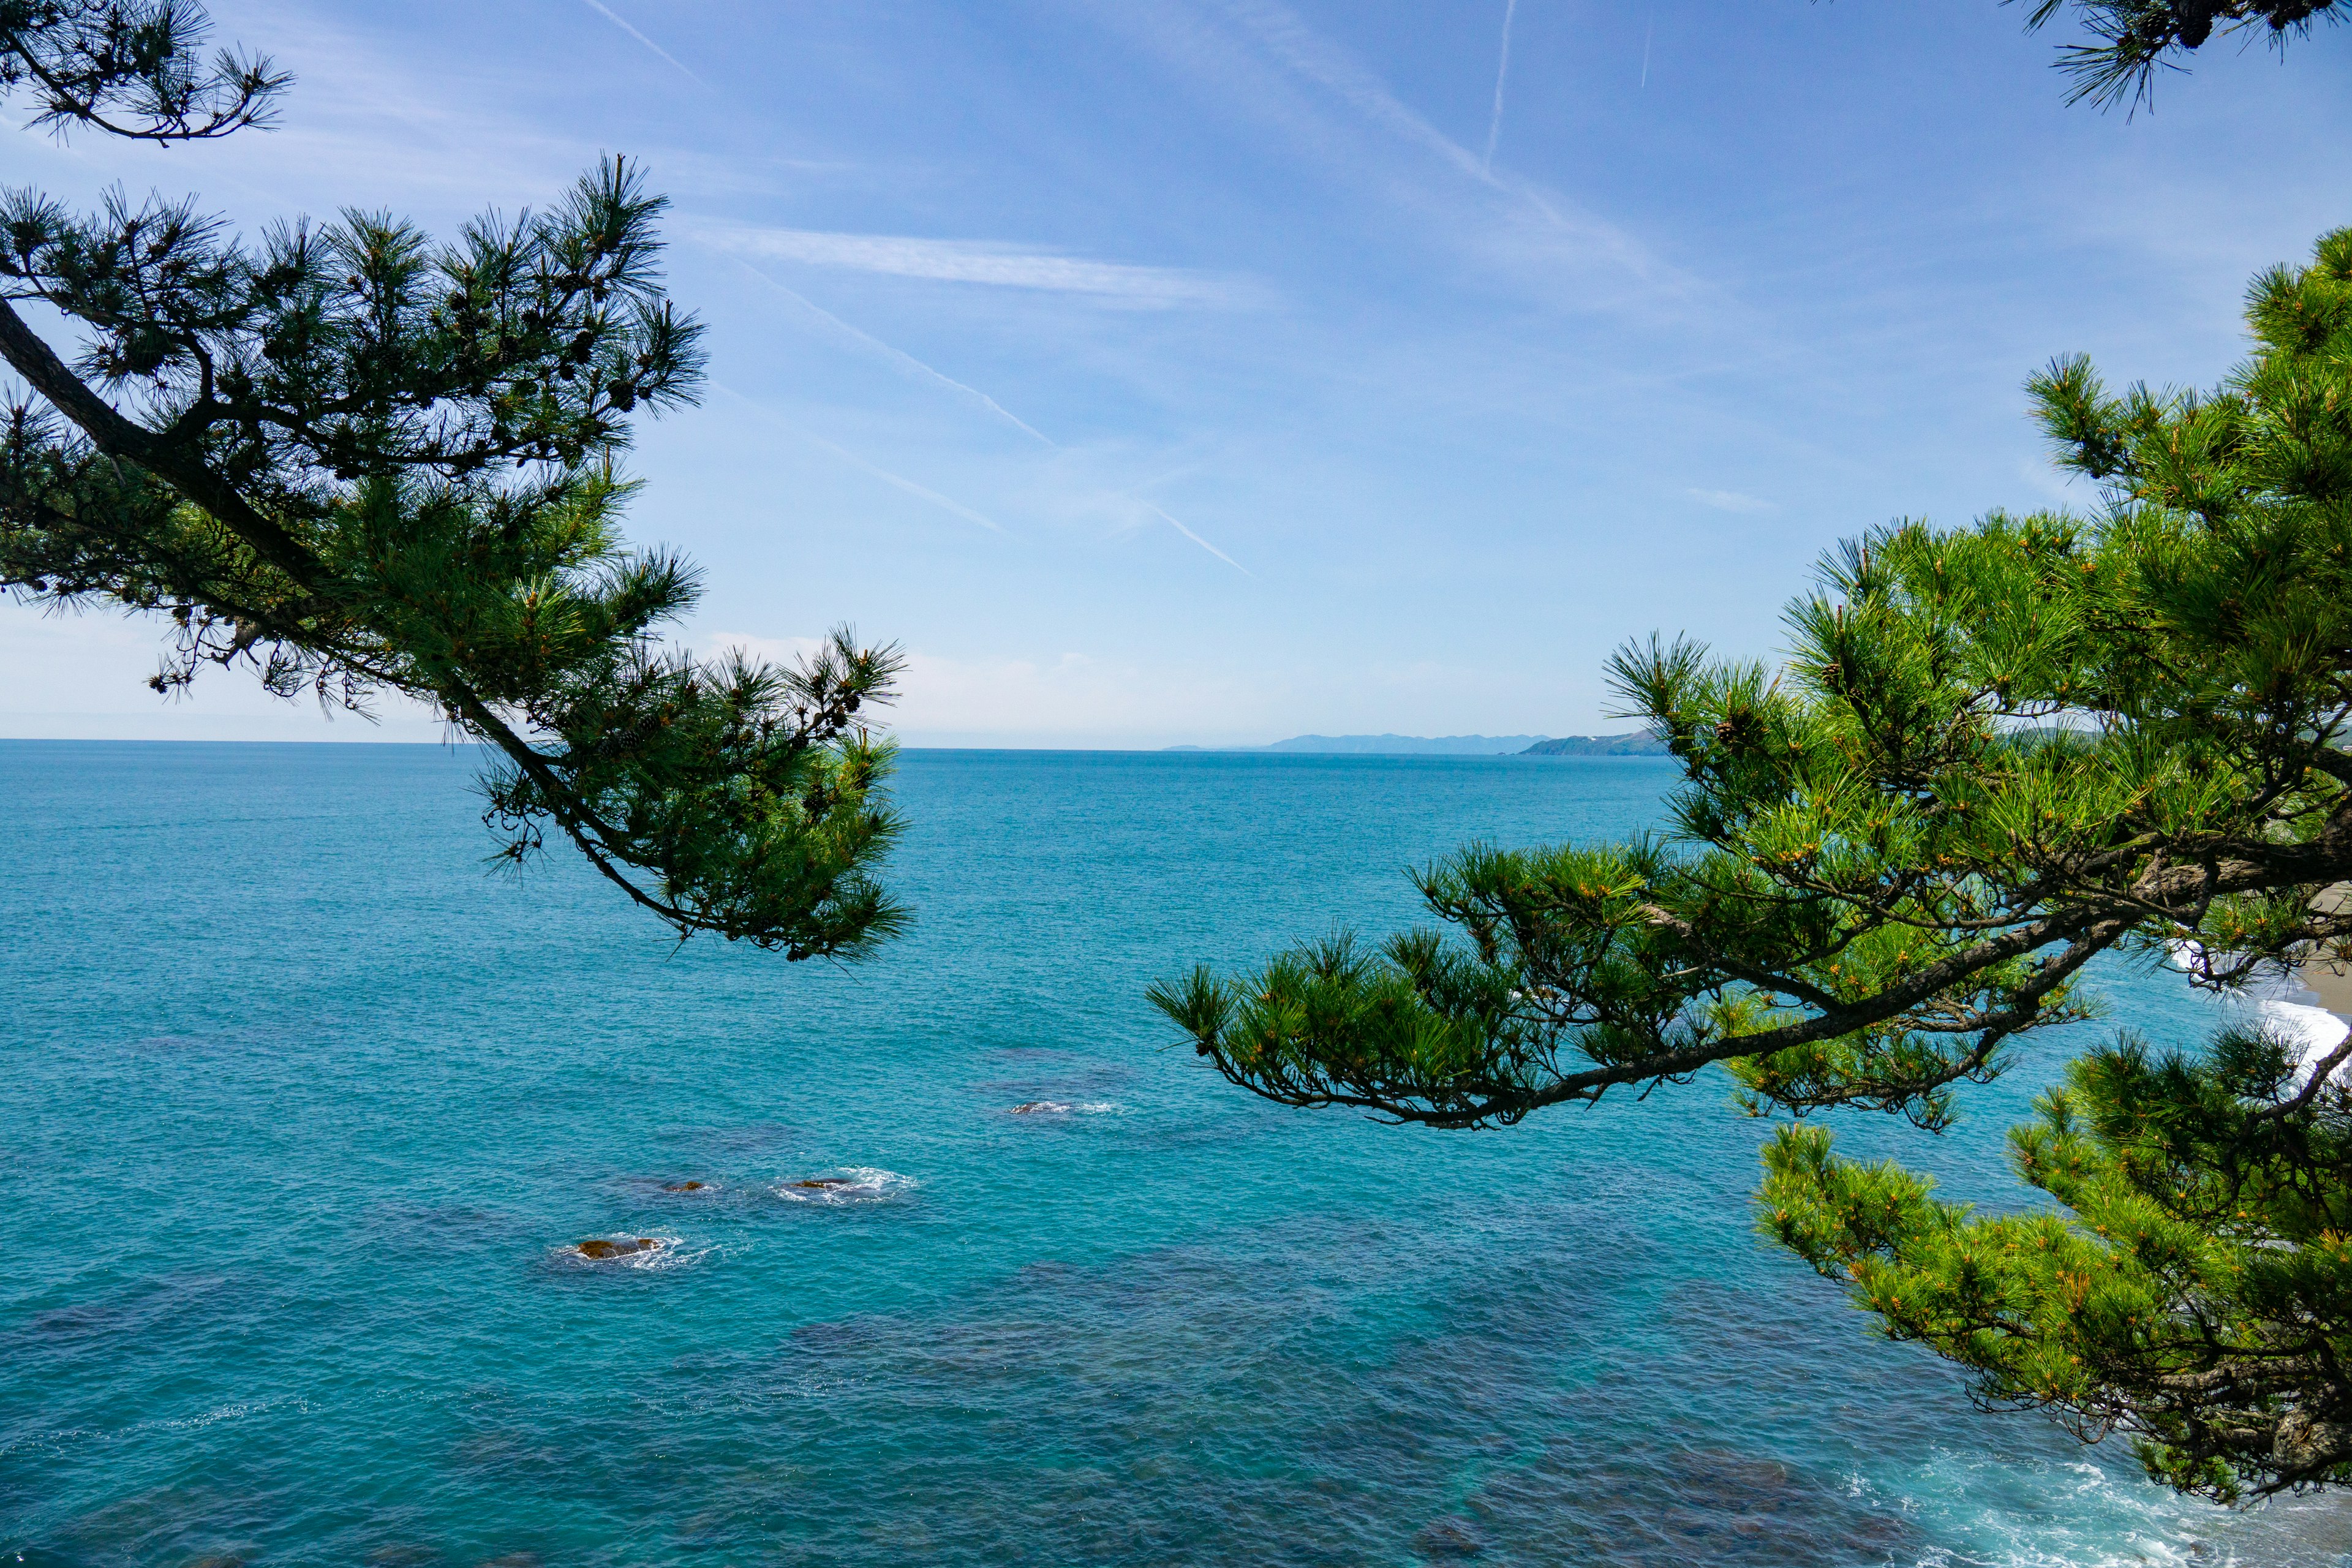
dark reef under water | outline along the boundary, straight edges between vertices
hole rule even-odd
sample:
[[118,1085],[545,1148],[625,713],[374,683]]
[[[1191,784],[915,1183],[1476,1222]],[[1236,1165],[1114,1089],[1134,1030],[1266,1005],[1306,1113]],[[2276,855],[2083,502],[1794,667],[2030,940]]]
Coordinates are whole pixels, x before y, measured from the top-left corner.
[[[0,1200],[21,1228],[0,1287],[0,1561],[40,1564],[2336,1564],[2352,1545],[2352,1516],[2334,1499],[2284,1499],[2247,1516],[2183,1502],[2039,1419],[1973,1413],[1950,1368],[1872,1337],[1832,1287],[1755,1239],[1747,1213],[1762,1127],[1733,1113],[1718,1079],[1486,1134],[1445,1134],[1266,1107],[1209,1073],[1142,1002],[1142,985],[1202,961],[1235,965],[1348,920],[1373,935],[1415,918],[1401,868],[1474,837],[1511,843],[1624,834],[1651,821],[1673,768],[1661,761],[910,752],[900,788],[913,828],[892,875],[919,913],[915,934],[868,967],[796,966],[711,942],[676,947],[569,861],[488,879],[467,755],[440,748],[93,745],[0,742]],[[2066,1047],[2052,1039],[1939,1142],[1876,1118],[1838,1123],[1852,1144],[1930,1164],[1960,1196],[2017,1204],[1999,1138]],[[2206,1020],[2173,977],[2114,969],[2102,978],[2119,1023],[2186,1041]]]

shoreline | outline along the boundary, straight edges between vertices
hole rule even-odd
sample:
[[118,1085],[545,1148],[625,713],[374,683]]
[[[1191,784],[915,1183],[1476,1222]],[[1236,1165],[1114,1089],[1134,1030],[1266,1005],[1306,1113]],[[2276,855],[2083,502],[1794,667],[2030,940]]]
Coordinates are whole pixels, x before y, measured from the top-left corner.
[[2295,972],[2297,980],[2319,1000],[2319,1005],[2352,1024],[2352,970],[2337,963],[2315,962],[2299,966]]
[[[2298,965],[2294,977],[2316,999],[2319,1006],[2352,1026],[2352,966],[2339,961],[2314,959]],[[2331,910],[2340,908],[2347,896],[2352,896],[2352,884],[2339,883],[2323,892],[2315,902]]]

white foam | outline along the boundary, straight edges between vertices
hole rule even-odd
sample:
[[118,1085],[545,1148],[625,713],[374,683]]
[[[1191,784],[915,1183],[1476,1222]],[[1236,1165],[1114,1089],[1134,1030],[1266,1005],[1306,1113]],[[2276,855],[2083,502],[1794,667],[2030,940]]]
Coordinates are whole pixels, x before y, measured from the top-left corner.
[[684,1237],[673,1236],[654,1236],[643,1238],[632,1237],[628,1240],[649,1239],[656,1244],[652,1247],[621,1253],[609,1258],[591,1258],[583,1254],[577,1243],[552,1249],[554,1256],[572,1265],[584,1268],[652,1269],[676,1267],[700,1258],[710,1249],[707,1247],[688,1251],[684,1248]]
[[2307,1066],[2330,1053],[2352,1033],[2352,1023],[2320,1006],[2273,999],[2258,999],[2253,1005],[2266,1024],[2295,1044],[2298,1062]]
[[776,1184],[775,1194],[791,1202],[835,1205],[883,1201],[900,1195],[920,1185],[914,1178],[883,1169],[869,1167],[837,1167],[813,1176],[797,1178]]
[[1904,1512],[1934,1521],[1949,1543],[1929,1548],[1916,1562],[1937,1568],[2146,1568],[2199,1563],[2225,1568],[2241,1561],[2234,1552],[2213,1554],[2210,1529],[2227,1521],[2221,1511],[2184,1500],[2132,1474],[2127,1458],[2112,1471],[2084,1458],[2025,1463],[2024,1472],[2072,1503],[2062,1516],[1996,1483],[2006,1466],[1985,1456],[1955,1452],[1937,1444],[1927,1460],[1895,1481],[1891,1500]]
[[[2219,1005],[2250,1015],[2249,1022],[2289,1044],[2298,1068],[2311,1068],[2352,1036],[2352,1023],[2319,1005],[2319,997],[2291,972],[2254,977],[2242,992],[2210,997]],[[2190,970],[2203,955],[2202,946],[2191,941],[2174,941],[2167,943],[2169,961],[2179,969]]]

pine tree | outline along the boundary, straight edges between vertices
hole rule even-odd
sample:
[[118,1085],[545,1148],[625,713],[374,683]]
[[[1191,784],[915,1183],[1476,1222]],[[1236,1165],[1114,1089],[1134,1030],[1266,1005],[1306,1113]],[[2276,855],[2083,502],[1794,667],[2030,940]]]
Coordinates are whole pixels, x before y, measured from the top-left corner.
[[[1960,1088],[2004,1071],[2034,1032],[2091,1016],[2082,974],[2095,956],[2190,953],[2193,983],[2224,991],[2296,962],[2352,960],[2352,758],[2341,749],[2352,721],[2352,228],[2322,238],[2312,266],[2264,273],[2249,294],[2252,356],[2210,393],[2108,392],[2084,360],[2059,360],[2029,384],[2062,463],[2100,488],[2094,515],[1995,513],[1959,530],[1904,521],[1836,551],[1787,616],[1794,653],[1783,668],[1717,661],[1689,640],[1629,647],[1612,664],[1615,689],[1671,748],[1685,773],[1664,832],[1627,843],[1512,852],[1476,845],[1417,877],[1429,908],[1459,935],[1412,930],[1375,951],[1338,936],[1229,983],[1203,970],[1150,994],[1232,1081],[1287,1105],[1345,1105],[1439,1127],[1487,1126],[1726,1066],[1757,1112],[1873,1107],[1941,1130]],[[2229,1035],[2194,1060],[2158,1057],[2126,1039],[2084,1061],[2014,1142],[2019,1170],[2074,1214],[1983,1220],[1933,1202],[1921,1177],[1841,1163],[1818,1128],[1785,1130],[1769,1153],[1763,1223],[1885,1324],[1972,1368],[1986,1402],[2051,1406],[2085,1433],[2135,1432],[2154,1474],[2223,1499],[2352,1478],[2352,1100],[2336,1077],[2352,1040],[2306,1072],[2276,1040]]]
[[[613,158],[545,213],[479,219],[446,245],[390,216],[352,208],[332,223],[279,225],[249,242],[187,201],[107,196],[86,216],[30,188],[0,192],[0,353],[22,380],[0,432],[0,591],[49,607],[118,605],[168,617],[173,650],[152,685],[173,694],[207,666],[249,668],[268,689],[361,710],[390,693],[425,703],[497,756],[485,785],[501,861],[521,863],[555,831],[632,899],[681,932],[715,931],[797,958],[863,955],[905,922],[872,873],[898,828],[883,790],[891,748],[867,728],[900,663],[892,648],[863,648],[845,631],[793,668],[665,651],[656,632],[696,602],[696,573],[675,554],[625,545],[618,516],[634,486],[616,467],[635,416],[689,405],[701,375],[700,326],[664,297],[656,223],[665,205],[631,163]],[[268,123],[291,79],[264,58],[202,53],[206,14],[186,0],[0,0],[0,96],[34,106],[37,124],[165,142],[196,142]],[[35,306],[77,341],[62,352],[17,307]]]

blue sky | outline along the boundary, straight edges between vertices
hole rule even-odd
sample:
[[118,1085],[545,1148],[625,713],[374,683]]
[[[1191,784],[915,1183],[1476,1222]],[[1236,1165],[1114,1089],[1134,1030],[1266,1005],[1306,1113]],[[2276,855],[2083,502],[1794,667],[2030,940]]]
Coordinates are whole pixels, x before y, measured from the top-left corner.
[[[2089,351],[2116,381],[2211,382],[2239,353],[2246,279],[2352,216],[2352,35],[2321,35],[2287,57],[2211,48],[2136,119],[2064,106],[2052,47],[1991,0],[998,0],[991,5],[519,0],[372,7],[259,0],[214,5],[222,35],[272,52],[299,75],[280,131],[170,152],[4,131],[5,174],[81,201],[110,182],[197,193],[240,225],[353,205],[403,211],[445,233],[478,209],[545,204],[601,152],[630,153],[673,198],[671,286],[709,323],[713,378],[704,406],[641,430],[632,535],[685,548],[709,574],[688,643],[789,648],[843,620],[912,656],[899,731],[912,744],[1124,746],[1265,742],[1300,732],[1587,732],[1607,728],[1601,661],[1628,637],[1689,629],[1735,655],[1772,655],[1782,605],[1832,542],[1900,514],[1958,523],[1988,509],[2073,505],[2023,416],[2022,376],[2057,352]],[[230,674],[167,706],[146,692],[156,628],[101,616],[60,620],[0,607],[0,733],[413,740],[438,731],[396,710],[376,728],[269,700]]]

